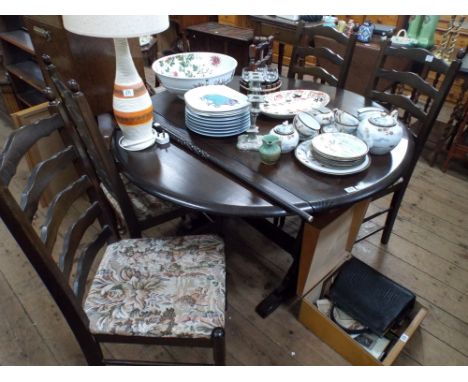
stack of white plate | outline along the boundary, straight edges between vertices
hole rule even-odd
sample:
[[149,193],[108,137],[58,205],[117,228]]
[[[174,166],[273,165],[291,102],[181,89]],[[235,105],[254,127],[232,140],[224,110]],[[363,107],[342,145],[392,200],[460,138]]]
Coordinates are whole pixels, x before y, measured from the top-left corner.
[[249,103],[246,96],[224,85],[209,85],[192,89],[185,93],[184,97],[186,105],[185,112],[185,123],[187,128],[198,134],[211,137],[226,137],[238,135],[246,131],[250,125],[250,112]]
[[309,141],[302,142],[295,151],[296,157],[304,164],[308,167],[320,172],[335,175],[344,175],[356,173],[364,170],[368,168],[370,164],[370,158],[368,154],[369,149],[366,143],[357,137],[344,133],[326,133],[318,135]]

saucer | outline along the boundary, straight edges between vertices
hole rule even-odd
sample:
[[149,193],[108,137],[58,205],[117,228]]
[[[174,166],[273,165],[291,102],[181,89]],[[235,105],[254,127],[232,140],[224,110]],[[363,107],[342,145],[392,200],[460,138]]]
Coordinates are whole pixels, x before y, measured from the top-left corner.
[[137,141],[133,141],[127,140],[124,136],[120,137],[120,138],[118,142],[120,147],[128,151],[139,151],[149,147],[154,144],[156,140],[157,134],[156,130],[152,129],[152,135],[150,138],[143,140]]

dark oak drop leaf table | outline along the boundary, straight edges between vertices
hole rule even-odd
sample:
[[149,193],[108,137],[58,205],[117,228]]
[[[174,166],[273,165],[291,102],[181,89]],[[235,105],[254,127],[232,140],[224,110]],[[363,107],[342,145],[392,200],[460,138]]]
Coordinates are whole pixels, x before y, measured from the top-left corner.
[[[117,143],[121,133],[115,134],[114,145],[115,155],[127,177],[139,187],[149,193],[189,208],[215,215],[242,217],[276,242],[293,257],[293,262],[282,282],[256,309],[262,317],[266,317],[282,302],[295,295],[303,293],[306,287],[307,269],[311,264],[311,257],[316,245],[310,238],[312,226],[318,229],[333,216],[361,202],[366,206],[358,213],[364,213],[370,198],[399,179],[405,167],[409,163],[413,149],[413,142],[406,130],[399,145],[388,154],[379,156],[372,155],[370,168],[360,173],[344,176],[337,176],[318,173],[306,167],[295,158],[294,152],[283,154],[278,162],[272,166],[262,164],[257,152],[239,151],[236,147],[237,137],[223,138],[210,138],[201,136],[187,130],[185,126],[185,105],[183,100],[164,90],[152,97],[155,113],[155,121],[160,123],[162,128],[176,133],[168,147],[153,146],[142,151],[132,152],[121,149]],[[323,91],[330,95],[329,108],[339,108],[354,114],[358,108],[374,105],[362,96],[352,92],[304,80],[283,79],[282,90],[293,89],[311,89]],[[273,190],[288,205],[292,205],[314,216],[314,224],[305,223],[296,239],[291,237],[265,219],[291,215],[291,211],[264,192],[265,188]],[[260,115],[257,121],[261,134],[266,134],[273,127],[283,121]],[[229,86],[239,90],[239,77],[236,76]]]

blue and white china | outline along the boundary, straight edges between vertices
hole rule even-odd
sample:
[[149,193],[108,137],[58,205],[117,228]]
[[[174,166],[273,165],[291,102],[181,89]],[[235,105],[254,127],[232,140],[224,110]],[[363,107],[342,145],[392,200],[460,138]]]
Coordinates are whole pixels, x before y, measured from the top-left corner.
[[329,159],[340,161],[356,161],[368,154],[369,148],[367,144],[362,140],[352,135],[339,132],[337,133],[327,133],[321,134],[315,137],[310,141],[311,149],[312,150]]
[[334,109],[334,113],[335,125],[338,131],[344,133],[350,134],[354,134],[357,129],[359,124],[359,120],[351,114],[339,109]]
[[186,103],[185,114],[185,123],[187,128],[191,131],[204,136],[213,137],[228,137],[238,135],[243,133],[250,127],[250,105],[246,96],[230,88],[223,85],[209,85],[202,87],[192,89],[185,93],[184,99]]
[[364,119],[369,118],[370,115],[375,113],[379,113],[383,111],[385,111],[381,108],[371,106],[373,107],[365,107],[358,109],[357,110],[357,117],[359,121],[362,121]]
[[299,112],[295,117],[293,121],[293,126],[299,134],[299,139],[302,140],[310,139],[314,137],[320,133],[320,124],[316,118],[309,112]]
[[384,111],[377,113],[372,113],[369,117],[362,120],[361,121],[357,130],[357,136],[366,142],[369,147],[372,154],[381,155],[386,154],[396,147],[402,138],[403,134],[403,129],[398,120],[398,111],[394,110],[390,114]]
[[152,68],[163,86],[170,92],[177,94],[181,99],[185,92],[193,88],[209,85],[220,85],[229,83],[233,78],[235,70],[237,66],[237,62],[234,58],[224,54],[207,52],[190,52],[186,53],[179,53],[163,57],[157,60],[152,64]]
[[369,21],[365,21],[364,23],[360,25],[356,36],[357,40],[361,42],[368,43],[371,39],[373,34],[374,28],[374,24],[373,24]]
[[290,152],[295,149],[299,142],[299,134],[293,126],[286,121],[278,125],[271,129],[269,134],[273,135],[278,137],[280,141],[281,152],[286,153]]
[[332,110],[324,106],[323,106],[312,109],[307,112],[315,117],[314,118],[322,125],[321,126],[330,124],[334,122],[334,114]]
[[[299,144],[295,150],[295,156],[302,164],[311,169],[318,172],[333,175],[341,176],[353,174],[361,172],[365,170],[369,167],[371,160],[369,155],[365,155],[357,165],[351,166],[332,166],[318,160],[311,149],[311,140],[307,140]],[[321,136],[319,135],[313,140]],[[350,137],[352,136],[345,134]]]
[[242,109],[247,109],[249,105],[247,96],[231,88],[224,85],[207,85],[209,86],[198,87],[190,90],[185,93],[184,98],[186,105],[193,111],[207,115],[220,115],[235,114]]

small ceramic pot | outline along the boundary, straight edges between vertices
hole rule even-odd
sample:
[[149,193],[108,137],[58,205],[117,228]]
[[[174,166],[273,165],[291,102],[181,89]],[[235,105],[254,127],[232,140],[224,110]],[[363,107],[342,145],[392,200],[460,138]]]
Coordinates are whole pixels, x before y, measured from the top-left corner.
[[370,148],[370,153],[372,154],[381,155],[386,154],[399,144],[403,134],[403,127],[397,122],[398,112],[399,111],[395,110],[389,114],[383,111],[377,114],[372,114],[368,118],[361,121],[357,130],[357,137],[365,141]]
[[275,135],[265,135],[262,139],[262,145],[259,149],[260,156],[262,163],[269,165],[275,164],[279,159],[281,154],[280,141],[279,137]]
[[307,112],[314,117],[319,123],[319,124],[323,126],[324,125],[330,124],[334,122],[334,115],[333,111],[326,107],[320,107],[318,108],[314,108]]
[[308,112],[299,112],[295,117],[293,121],[293,126],[299,134],[299,140],[305,140],[310,139],[314,137],[320,133],[320,123],[315,119],[313,115]]
[[334,109],[334,113],[335,125],[339,132],[350,134],[354,134],[357,129],[359,125],[359,120],[352,115],[342,110],[338,109]]
[[292,125],[286,121],[281,124],[276,126],[270,130],[270,134],[278,137],[280,141],[281,153],[287,153],[295,149],[299,142],[299,134]]

